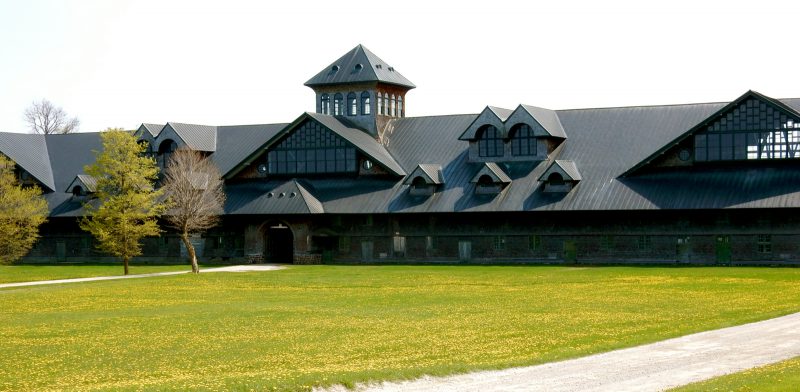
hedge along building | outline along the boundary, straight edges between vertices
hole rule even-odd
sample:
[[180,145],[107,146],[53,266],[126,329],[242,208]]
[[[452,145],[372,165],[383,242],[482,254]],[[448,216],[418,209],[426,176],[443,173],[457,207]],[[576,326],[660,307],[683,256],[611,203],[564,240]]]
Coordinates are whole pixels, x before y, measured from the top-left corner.
[[[311,78],[305,85],[315,90],[316,113],[303,113],[290,123],[240,126],[206,126],[177,123],[142,124],[136,132],[162,167],[176,148],[184,146],[205,153],[219,166],[226,183],[227,203],[222,224],[199,239],[201,258],[268,260],[273,262],[463,260],[490,261],[503,260],[613,262],[794,262],[800,260],[800,220],[795,217],[800,205],[800,99],[774,99],[749,90],[733,102],[571,110],[551,110],[522,104],[512,110],[488,106],[478,114],[406,117],[406,93],[416,87],[392,67],[360,45]],[[70,260],[96,256],[91,237],[79,230],[75,219],[83,214],[82,203],[91,200],[94,180],[81,174],[100,146],[98,134],[28,135],[0,133],[0,151],[15,161],[21,181],[43,187],[50,206],[50,221],[42,228],[43,238],[29,256],[31,260]],[[170,234],[146,241],[144,259],[174,258],[180,254],[180,242]]]

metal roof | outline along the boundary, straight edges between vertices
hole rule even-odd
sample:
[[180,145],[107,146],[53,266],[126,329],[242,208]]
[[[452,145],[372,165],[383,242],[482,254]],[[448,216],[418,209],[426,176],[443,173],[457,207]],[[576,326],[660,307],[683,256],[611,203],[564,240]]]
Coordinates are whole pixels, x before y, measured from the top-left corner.
[[80,186],[84,189],[89,192],[96,192],[97,186],[97,180],[92,176],[84,174],[78,174],[73,180],[67,187],[64,192],[71,193],[75,185]]
[[550,136],[566,138],[567,136],[556,112],[556,111],[523,104],[519,107],[529,113],[534,119],[537,122],[547,131]]
[[365,82],[381,82],[406,87],[410,89],[417,87],[397,71],[362,45],[360,44],[307,81],[305,85],[310,87]]
[[0,153],[5,155],[47,188],[53,192],[57,189],[49,159],[46,139],[46,135],[32,134],[8,133],[0,133]]
[[319,214],[324,212],[323,205],[306,186],[302,185],[298,180],[290,180],[261,182],[257,183],[237,184],[226,187],[227,198],[225,210],[227,214]]
[[203,125],[168,122],[155,141],[159,144],[164,140],[171,137],[170,130],[172,130],[190,149],[198,151],[212,152],[216,150],[217,134],[217,126],[209,126]]
[[570,160],[555,160],[545,171],[539,178],[539,181],[543,181],[547,179],[553,172],[557,172],[562,173],[566,175],[566,180],[573,181],[582,181],[582,178],[580,174],[574,161]]
[[492,178],[494,182],[502,183],[503,184],[507,184],[512,182],[511,178],[502,170],[497,163],[493,162],[488,162],[483,164],[479,171],[471,178],[470,183],[477,183],[482,175],[488,175]]
[[142,123],[139,129],[143,128],[150,133],[150,135],[154,138],[156,138],[164,127],[164,124],[158,124]]
[[216,151],[210,156],[218,167],[223,177],[227,177],[238,165],[245,161],[248,157],[256,152],[259,148],[285,128],[288,124],[284,123],[280,124],[247,125],[233,126],[218,126],[216,134],[217,138]]
[[404,182],[405,185],[410,185],[417,176],[424,178],[426,183],[439,185],[444,184],[445,181],[442,172],[442,166],[438,164],[419,164],[406,178]]

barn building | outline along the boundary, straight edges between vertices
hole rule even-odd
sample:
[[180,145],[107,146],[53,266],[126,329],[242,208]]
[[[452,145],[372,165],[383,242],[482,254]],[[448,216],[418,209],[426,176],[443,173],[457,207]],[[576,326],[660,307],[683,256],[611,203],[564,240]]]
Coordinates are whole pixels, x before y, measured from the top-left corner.
[[[135,133],[162,167],[176,148],[187,147],[204,153],[218,165],[226,183],[227,202],[222,225],[195,239],[201,259],[261,262],[480,262],[793,263],[800,260],[800,99],[775,99],[750,90],[731,102],[565,110],[553,110],[522,104],[514,108],[486,107],[477,114],[410,117],[405,107],[414,83],[360,44],[304,83],[315,92],[315,112],[302,113],[289,123],[236,126],[213,126],[178,123],[142,124]],[[101,147],[98,133],[47,135],[0,133],[0,151],[15,162],[20,181],[43,188],[50,208],[49,221],[41,228],[43,237],[27,257],[28,261],[76,261],[106,257],[94,249],[92,237],[78,228],[77,220],[83,213],[82,204],[91,199],[95,182],[82,171]],[[176,236],[168,233],[145,241],[143,261],[173,260],[183,252]]]

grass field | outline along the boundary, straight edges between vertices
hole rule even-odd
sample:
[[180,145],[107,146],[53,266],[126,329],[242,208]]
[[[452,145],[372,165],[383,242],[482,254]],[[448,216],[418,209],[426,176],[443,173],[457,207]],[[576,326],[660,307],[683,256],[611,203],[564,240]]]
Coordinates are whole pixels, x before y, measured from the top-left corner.
[[317,385],[412,377],[532,364],[584,355],[767,318],[800,311],[800,269],[736,268],[646,268],[624,267],[584,268],[555,267],[293,266],[285,270],[268,272],[200,274],[0,290],[0,353],[0,390],[153,390],[176,389],[237,390],[263,389],[300,390]]
[[[123,268],[121,263],[117,265],[73,265],[69,266],[43,265],[24,265],[14,266],[0,265],[0,283],[9,283],[46,280],[77,278],[105,276],[112,276],[123,275]],[[130,265],[130,274],[142,274],[158,272],[181,271],[191,271],[191,266],[186,265],[154,266],[150,265]]]
[[800,387],[800,357],[775,364],[757,368],[717,378],[704,382],[692,384],[684,387],[671,390],[670,392],[705,392],[714,391],[737,392],[796,392]]

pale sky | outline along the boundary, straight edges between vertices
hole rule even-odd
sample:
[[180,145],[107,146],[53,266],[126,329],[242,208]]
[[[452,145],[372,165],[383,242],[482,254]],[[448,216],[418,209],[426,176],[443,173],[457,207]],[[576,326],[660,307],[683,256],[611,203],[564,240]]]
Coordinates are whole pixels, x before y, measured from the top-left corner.
[[228,125],[291,122],[304,111],[314,111],[314,94],[303,83],[360,42],[418,86],[407,95],[407,116],[477,113],[487,105],[513,108],[522,103],[554,109],[731,101],[751,88],[774,98],[800,97],[800,55],[795,45],[800,35],[800,1],[659,1],[528,1],[312,1],[76,1],[0,0],[0,131],[28,132],[22,113],[31,102],[45,97],[82,121],[80,131],[99,131],[109,127],[135,128],[142,122],[164,123],[168,121],[212,125]]

